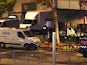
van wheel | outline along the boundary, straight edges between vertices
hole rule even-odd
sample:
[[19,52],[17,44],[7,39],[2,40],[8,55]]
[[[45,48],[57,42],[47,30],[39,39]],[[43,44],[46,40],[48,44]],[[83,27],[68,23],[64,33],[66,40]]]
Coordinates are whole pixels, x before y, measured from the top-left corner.
[[29,44],[29,49],[32,50],[36,50],[37,49],[37,45],[36,45],[32,43]]
[[2,42],[0,43],[0,47],[1,47],[5,48],[6,46],[6,44]]
[[29,49],[29,44],[25,43],[27,44],[24,44],[24,48],[27,50]]

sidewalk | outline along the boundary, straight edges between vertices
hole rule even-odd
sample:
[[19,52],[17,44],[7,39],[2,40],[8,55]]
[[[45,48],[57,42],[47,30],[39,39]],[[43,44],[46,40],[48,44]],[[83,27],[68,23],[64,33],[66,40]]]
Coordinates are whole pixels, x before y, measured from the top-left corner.
[[[52,65],[54,63],[50,62],[41,62],[33,61],[29,60],[31,61],[27,60],[29,61],[23,60],[17,60],[7,59],[3,59],[0,61],[0,65]],[[60,63],[55,64],[58,65],[67,65],[66,61],[64,64],[64,62],[60,62]]]
[[[52,54],[52,50],[50,51],[46,51],[45,49],[46,52],[43,51],[45,50],[42,50],[41,52],[41,50],[36,51],[41,53],[37,55],[39,56],[37,57],[32,55],[31,57],[30,53],[27,59],[25,54],[25,56],[17,57],[17,56],[14,58],[1,58],[0,63],[0,65],[53,65],[53,61],[52,57],[53,59]],[[60,50],[56,51],[56,64],[54,65],[87,65],[87,59],[82,57],[82,55],[81,55],[77,52],[73,52],[68,49],[70,48],[65,49],[67,48],[65,46],[62,51],[58,51]],[[41,57],[41,56],[42,51],[44,52],[43,53],[45,54],[42,54],[43,55],[45,55]],[[22,52],[21,50],[20,52]]]
[[35,61],[33,61],[29,60],[31,61],[27,60],[29,61],[23,60],[18,60],[6,59],[1,59],[0,64],[1,65],[51,65],[51,63],[42,63]]
[[[44,58],[47,56],[43,56],[45,57],[41,59],[39,58],[28,57],[28,59],[24,58],[26,59],[19,59],[17,58],[13,59],[1,58],[0,63],[0,65],[53,65],[52,61],[53,63],[52,55],[46,55],[51,57],[48,58]],[[77,53],[72,53],[72,51],[69,55],[69,52],[57,52],[56,57],[56,64],[54,65],[87,65],[87,59],[82,57],[83,56],[78,55],[80,56],[77,56]],[[47,54],[50,53],[48,54],[52,54],[52,52],[47,52]]]

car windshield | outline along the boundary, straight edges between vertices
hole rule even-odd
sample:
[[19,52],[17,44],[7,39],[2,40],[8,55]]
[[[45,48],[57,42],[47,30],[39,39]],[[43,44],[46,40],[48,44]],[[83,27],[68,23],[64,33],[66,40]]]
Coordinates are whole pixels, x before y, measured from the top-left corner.
[[33,32],[27,31],[23,31],[27,37],[33,37],[35,35],[31,33]]

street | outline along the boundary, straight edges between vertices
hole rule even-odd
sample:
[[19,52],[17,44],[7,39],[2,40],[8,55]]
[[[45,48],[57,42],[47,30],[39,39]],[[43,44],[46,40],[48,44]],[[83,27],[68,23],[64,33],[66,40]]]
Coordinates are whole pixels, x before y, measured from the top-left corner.
[[[53,61],[52,57],[53,59],[52,54],[53,54],[52,51],[44,50],[45,49],[31,50],[17,49],[1,49],[0,52],[1,50],[0,57],[1,57],[0,60],[0,65],[20,65],[18,64],[25,65],[52,65]],[[76,51],[56,51],[55,55],[56,53],[56,63],[54,64],[59,65],[87,65],[87,59],[82,56],[81,54]]]

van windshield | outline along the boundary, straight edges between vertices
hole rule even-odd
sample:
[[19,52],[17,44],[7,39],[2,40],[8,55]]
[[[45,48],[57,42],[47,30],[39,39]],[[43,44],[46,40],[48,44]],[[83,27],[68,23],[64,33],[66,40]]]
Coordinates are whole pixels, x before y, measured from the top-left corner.
[[31,24],[32,22],[32,20],[25,20],[24,19],[23,24]]
[[24,19],[23,24],[30,24],[34,25],[37,24],[37,20],[25,20]]
[[23,31],[26,36],[29,37],[33,37],[34,35],[35,34],[31,34],[33,33],[29,31]]

